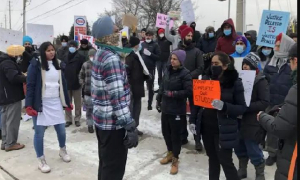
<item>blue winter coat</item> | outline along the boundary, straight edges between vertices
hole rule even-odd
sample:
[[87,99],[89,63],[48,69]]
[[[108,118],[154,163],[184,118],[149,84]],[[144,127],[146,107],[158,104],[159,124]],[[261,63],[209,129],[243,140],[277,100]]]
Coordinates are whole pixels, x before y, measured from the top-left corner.
[[233,54],[229,55],[234,58],[239,57],[244,57],[250,53],[251,49],[251,45],[249,41],[247,41],[247,46],[245,50],[242,54],[237,53],[236,50]]
[[[42,112],[42,98],[43,88],[45,85],[43,81],[45,74],[45,70],[42,70],[40,60],[37,58],[33,58],[30,62],[30,63],[27,74],[27,86],[25,102],[25,107],[31,107],[38,112]],[[71,105],[70,100],[68,94],[66,81],[64,75],[64,73],[61,73],[61,70],[58,70],[60,75],[60,85],[59,92],[61,101],[64,108],[69,107],[70,109]]]

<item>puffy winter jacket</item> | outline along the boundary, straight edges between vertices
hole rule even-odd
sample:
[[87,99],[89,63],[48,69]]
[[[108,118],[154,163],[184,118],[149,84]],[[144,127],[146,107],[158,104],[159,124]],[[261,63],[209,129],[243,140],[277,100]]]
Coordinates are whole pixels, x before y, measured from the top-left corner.
[[200,40],[197,45],[198,48],[205,54],[207,53],[214,52],[217,44],[217,39],[216,37],[210,38],[208,37],[207,33],[205,33]]
[[151,43],[143,42],[142,45],[142,51],[140,52],[143,52],[145,48],[151,52],[151,55],[149,56],[145,55],[142,53],[141,55],[143,59],[148,70],[154,70],[156,67],[156,60],[157,62],[160,58],[161,52],[159,45],[153,41],[149,42]]
[[216,51],[221,51],[229,55],[235,52],[235,41],[237,36],[234,24],[232,19],[228,19],[224,21],[221,27],[222,33],[223,31],[224,25],[227,24],[231,25],[232,29],[232,31],[231,35],[227,36],[226,37],[223,32],[223,35],[218,39],[217,44]]
[[[185,115],[186,113],[186,101],[187,97],[192,95],[192,78],[189,71],[185,68],[181,66],[178,70],[173,70],[171,65],[167,67],[164,73],[163,80],[159,89],[159,92],[157,96],[157,101],[161,104],[161,108],[162,112],[166,114],[177,115]],[[163,94],[164,91],[173,91],[174,93],[174,97],[168,97]]]
[[162,62],[167,62],[169,58],[170,54],[170,46],[173,44],[164,37],[162,38],[158,37],[157,41],[160,48],[161,52],[159,60]]
[[[290,89],[284,101],[284,105],[281,108],[278,114],[275,118],[265,113],[262,113],[259,118],[260,123],[266,131],[275,135],[280,139],[279,147],[277,155],[277,169],[275,173],[275,180],[287,180],[289,170],[293,153],[297,139],[297,84]],[[297,180],[297,160],[296,162],[293,180]]]

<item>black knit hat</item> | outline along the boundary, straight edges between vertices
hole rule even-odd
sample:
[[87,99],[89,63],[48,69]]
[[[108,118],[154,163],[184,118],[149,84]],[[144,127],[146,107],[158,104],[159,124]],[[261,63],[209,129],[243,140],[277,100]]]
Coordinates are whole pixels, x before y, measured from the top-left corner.
[[67,42],[69,41],[69,40],[67,36],[63,35],[60,37],[60,41],[63,42],[64,39],[66,43]]
[[81,42],[79,43],[83,44],[88,45],[88,40],[87,39],[83,39],[79,41]]
[[68,43],[69,46],[71,46],[71,45],[77,48],[78,46],[77,42],[73,40],[70,40]]
[[290,49],[288,53],[289,55],[289,57],[297,57],[297,43],[295,43]]
[[245,56],[243,60],[243,65],[244,63],[248,65],[249,65],[252,70],[256,70],[258,67],[258,65],[260,61],[260,57],[254,53],[252,52],[251,52],[246,56]]
[[139,38],[132,36],[131,35],[129,42],[131,48],[134,47],[140,43],[140,42]]

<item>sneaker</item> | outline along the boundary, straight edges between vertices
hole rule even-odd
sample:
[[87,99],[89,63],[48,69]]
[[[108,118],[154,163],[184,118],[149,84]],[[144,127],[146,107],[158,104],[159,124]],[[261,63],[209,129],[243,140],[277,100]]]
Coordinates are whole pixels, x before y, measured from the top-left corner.
[[88,132],[90,133],[94,133],[94,129],[93,126],[88,126]]
[[65,127],[68,127],[74,123],[71,122],[66,122]]
[[172,163],[171,167],[170,174],[174,175],[178,173],[178,168],[179,162],[177,158],[173,157],[172,159]]
[[17,143],[12,146],[8,148],[5,148],[5,151],[8,152],[10,151],[23,149],[25,146],[25,145]]
[[276,162],[277,158],[276,156],[274,157],[268,156],[268,158],[266,160],[265,165],[267,166],[271,166]]
[[172,162],[173,154],[170,150],[165,157],[160,161],[160,164],[164,165],[169,163]]
[[79,121],[75,121],[75,125],[76,127],[80,127],[80,125],[81,125]]
[[195,146],[195,150],[200,151],[202,151],[203,150],[203,146],[201,142],[196,142]]
[[64,162],[70,162],[71,160],[71,159],[66,150],[66,146],[62,148],[61,147],[59,154],[59,155],[62,159]]
[[152,106],[150,104],[147,109],[148,109],[148,111],[152,110]]
[[49,173],[51,170],[50,166],[46,163],[45,156],[42,156],[38,158],[39,163],[38,168],[42,173]]

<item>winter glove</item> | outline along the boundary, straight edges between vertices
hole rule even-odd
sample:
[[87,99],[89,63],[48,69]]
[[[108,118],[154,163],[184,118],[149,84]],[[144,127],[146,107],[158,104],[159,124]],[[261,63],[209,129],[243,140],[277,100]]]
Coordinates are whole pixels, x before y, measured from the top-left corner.
[[38,114],[36,110],[35,110],[30,106],[28,107],[26,107],[26,113],[30,116],[37,116]]
[[124,144],[127,148],[131,149],[129,148],[137,147],[138,143],[138,133],[137,131],[135,122],[134,122],[130,124],[125,126],[124,128],[126,131],[126,133],[124,139]]
[[176,93],[176,91],[165,91],[164,90],[163,95],[169,97],[174,97],[174,96]]
[[192,134],[197,135],[196,130],[196,125],[195,124],[191,124],[190,123],[189,128],[192,133]]
[[73,106],[74,105],[70,104],[70,107],[65,108],[66,111],[72,111],[73,110]]
[[221,110],[225,109],[224,108],[224,102],[220,100],[213,100],[211,105],[212,105],[214,109]]
[[161,103],[157,101],[156,104],[156,108],[159,113],[161,113]]
[[151,52],[147,49],[144,49],[143,53],[147,56],[151,56]]

